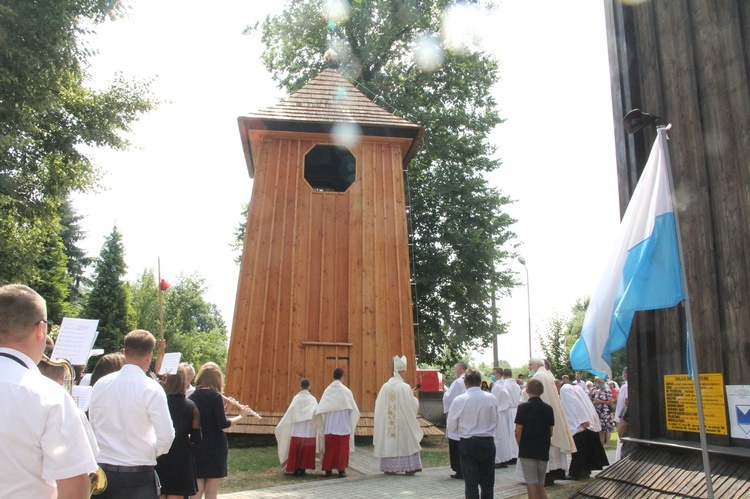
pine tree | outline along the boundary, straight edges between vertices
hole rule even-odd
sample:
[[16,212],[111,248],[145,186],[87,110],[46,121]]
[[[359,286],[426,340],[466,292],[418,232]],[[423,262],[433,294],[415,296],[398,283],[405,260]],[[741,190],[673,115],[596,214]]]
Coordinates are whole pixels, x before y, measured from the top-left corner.
[[91,281],[86,275],[87,270],[93,262],[93,258],[89,257],[83,249],[78,246],[79,241],[84,239],[85,233],[81,228],[80,221],[84,218],[76,212],[69,199],[66,198],[59,207],[58,211],[62,228],[61,235],[67,260],[68,283],[70,291],[70,301],[72,308],[81,307],[85,288],[90,285]]
[[38,292],[46,301],[49,321],[59,324],[64,316],[71,315],[71,308],[68,300],[70,292],[68,284],[67,268],[68,258],[65,253],[61,234],[61,228],[59,224],[48,225],[36,265],[36,277],[30,280],[30,286]]
[[99,257],[96,261],[92,288],[87,298],[84,314],[85,318],[99,320],[97,346],[104,349],[106,353],[119,351],[123,345],[123,338],[134,326],[133,314],[130,303],[130,298],[126,283],[123,279],[126,272],[122,237],[115,226],[112,232],[106,239]]

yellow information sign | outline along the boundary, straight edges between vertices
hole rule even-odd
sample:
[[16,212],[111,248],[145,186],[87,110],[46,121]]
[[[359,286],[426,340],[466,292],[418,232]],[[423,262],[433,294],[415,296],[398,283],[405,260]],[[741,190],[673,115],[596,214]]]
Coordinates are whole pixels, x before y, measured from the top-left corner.
[[[666,415],[667,429],[672,431],[699,432],[699,427],[697,406],[694,381],[688,375],[664,375],[664,383],[666,406]],[[700,382],[706,433],[724,435],[728,435],[728,428],[726,416],[723,376],[721,373],[700,374]]]

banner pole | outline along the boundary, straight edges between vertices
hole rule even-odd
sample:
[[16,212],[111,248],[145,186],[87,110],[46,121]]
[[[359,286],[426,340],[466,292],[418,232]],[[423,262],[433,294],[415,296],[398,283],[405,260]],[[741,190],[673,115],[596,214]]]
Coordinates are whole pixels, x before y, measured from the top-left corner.
[[667,131],[671,128],[671,124],[664,127],[657,127],[657,140],[663,140],[662,149],[665,155],[665,161],[670,187],[670,193],[672,200],[680,263],[680,267],[684,298],[683,303],[685,311],[689,357],[688,361],[691,367],[695,389],[699,428],[701,449],[708,499],[714,498],[706,432],[699,373],[695,345],[692,317],[691,299],[688,293],[685,266],[684,254],[677,206],[675,200],[675,191],[669,151]]

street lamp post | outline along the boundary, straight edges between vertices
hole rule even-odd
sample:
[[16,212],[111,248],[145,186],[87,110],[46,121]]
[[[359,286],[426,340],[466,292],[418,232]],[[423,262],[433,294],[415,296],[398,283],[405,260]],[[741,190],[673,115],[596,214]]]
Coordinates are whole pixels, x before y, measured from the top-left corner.
[[493,367],[499,367],[498,348],[498,341],[496,325],[497,325],[497,311],[496,302],[495,285],[493,279],[492,288],[491,302],[492,312],[492,319],[493,341]]
[[526,272],[527,297],[528,315],[529,344],[529,358],[533,357],[532,356],[532,334],[531,319],[530,296],[529,275],[526,263],[525,258],[521,256],[518,257],[518,262],[522,264]]

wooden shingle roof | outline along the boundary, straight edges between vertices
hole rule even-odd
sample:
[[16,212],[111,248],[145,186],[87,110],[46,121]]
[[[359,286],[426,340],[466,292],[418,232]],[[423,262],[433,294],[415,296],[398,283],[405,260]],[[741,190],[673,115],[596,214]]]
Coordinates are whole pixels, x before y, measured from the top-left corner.
[[355,123],[364,127],[405,128],[415,133],[420,129],[418,125],[387,111],[376,104],[361,92],[335,69],[327,68],[292,95],[275,105],[248,115],[246,118],[269,121],[329,124],[338,123]]
[[336,69],[327,68],[296,92],[275,105],[237,118],[251,178],[254,173],[249,135],[253,131],[274,131],[330,134],[337,124],[356,124],[359,128],[362,136],[389,137],[411,140],[404,156],[404,166],[408,163],[415,154],[424,132],[423,128],[380,107],[359,90]]

